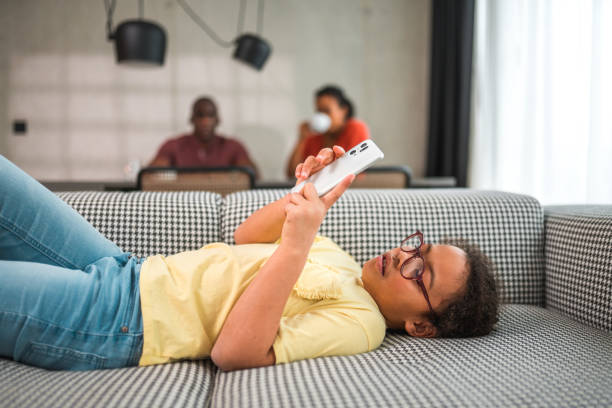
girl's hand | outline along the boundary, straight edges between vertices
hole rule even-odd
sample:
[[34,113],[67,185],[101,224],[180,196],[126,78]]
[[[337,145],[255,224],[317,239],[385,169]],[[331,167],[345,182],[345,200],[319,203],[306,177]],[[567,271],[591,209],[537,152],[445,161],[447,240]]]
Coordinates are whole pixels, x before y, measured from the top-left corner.
[[[296,197],[292,199],[289,194],[282,198],[261,208],[247,218],[234,232],[234,237],[236,244],[259,243],[272,243],[285,234],[284,230],[285,218],[288,214],[287,209],[289,203],[296,206],[300,203]],[[299,183],[312,174],[317,172],[344,154],[344,149],[334,145],[333,149],[327,148],[320,151],[316,157],[310,156],[305,162],[298,165],[295,173]],[[325,204],[325,212],[330,207],[352,182],[352,177],[343,188],[343,181],[327,194],[320,198]],[[324,216],[324,212],[320,220],[315,220],[315,234]],[[291,225],[291,230],[300,230],[304,226],[295,226]],[[299,194],[304,200],[308,200],[303,190]],[[304,172],[305,177],[298,177],[298,172]],[[291,236],[294,232],[287,232]]]
[[304,162],[297,165],[295,171],[296,185],[300,183],[326,166],[330,164],[335,160],[345,154],[344,148],[334,145],[333,148],[324,148],[315,156],[308,156]]
[[345,178],[329,192],[320,198],[312,183],[307,183],[300,193],[294,193],[290,194],[289,201],[285,207],[286,216],[281,235],[283,242],[296,248],[309,249],[320,226],[328,210],[346,190],[350,185],[356,176],[350,175]]

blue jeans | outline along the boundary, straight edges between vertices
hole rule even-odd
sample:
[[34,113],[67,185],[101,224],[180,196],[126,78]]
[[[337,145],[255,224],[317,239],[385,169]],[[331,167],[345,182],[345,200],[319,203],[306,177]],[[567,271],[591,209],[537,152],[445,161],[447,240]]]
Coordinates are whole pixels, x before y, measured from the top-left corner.
[[83,370],[137,365],[142,351],[143,334],[139,287],[140,260],[125,252],[103,236],[72,208],[6,159],[0,155],[0,355],[28,364],[50,369]]

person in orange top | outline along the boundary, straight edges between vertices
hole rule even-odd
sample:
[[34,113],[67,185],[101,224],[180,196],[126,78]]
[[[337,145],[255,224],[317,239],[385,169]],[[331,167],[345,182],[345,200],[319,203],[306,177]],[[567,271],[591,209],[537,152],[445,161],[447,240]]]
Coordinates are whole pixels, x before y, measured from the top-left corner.
[[[315,101],[317,113],[310,122],[306,121],[302,122],[299,128],[299,139],[291,154],[287,164],[286,173],[289,178],[294,178],[296,166],[310,156],[316,156],[320,150],[337,145],[347,151],[359,143],[370,138],[368,129],[365,123],[354,118],[354,109],[351,101],[347,98],[342,89],[336,86],[327,85],[317,90]],[[317,119],[322,119],[323,124],[312,123]]]

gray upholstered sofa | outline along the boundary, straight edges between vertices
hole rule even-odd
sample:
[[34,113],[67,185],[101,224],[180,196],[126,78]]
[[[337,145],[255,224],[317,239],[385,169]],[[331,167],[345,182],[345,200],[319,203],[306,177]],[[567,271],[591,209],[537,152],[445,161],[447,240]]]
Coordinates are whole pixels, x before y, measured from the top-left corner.
[[[320,231],[329,236],[361,262],[397,245],[400,239],[418,227],[430,243],[445,237],[463,237],[478,243],[494,262],[504,304],[496,330],[486,337],[465,339],[415,339],[399,333],[389,333],[381,347],[373,352],[347,357],[329,357],[270,367],[222,373],[208,360],[183,362],[157,366],[85,372],[51,372],[0,358],[0,407],[132,406],[143,407],[213,406],[218,407],[373,406],[612,406],[612,206],[543,208],[531,197],[498,192],[459,190],[351,190],[331,210]],[[214,240],[232,243],[232,230],[254,210],[286,192],[281,190],[253,190],[224,197],[205,192],[143,193],[85,192],[60,194],[106,236],[140,256],[194,249]]]

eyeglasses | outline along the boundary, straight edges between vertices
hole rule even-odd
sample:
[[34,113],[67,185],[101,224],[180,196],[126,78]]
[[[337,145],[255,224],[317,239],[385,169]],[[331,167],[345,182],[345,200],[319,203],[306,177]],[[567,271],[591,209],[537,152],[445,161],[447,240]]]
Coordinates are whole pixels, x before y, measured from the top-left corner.
[[405,260],[400,267],[400,273],[402,277],[408,280],[415,280],[419,286],[426,300],[433,318],[436,320],[437,316],[431,305],[427,291],[423,282],[423,276],[425,269],[425,264],[424,259],[421,253],[421,247],[423,243],[423,233],[417,230],[415,233],[402,240],[400,247],[402,251],[413,255]]

